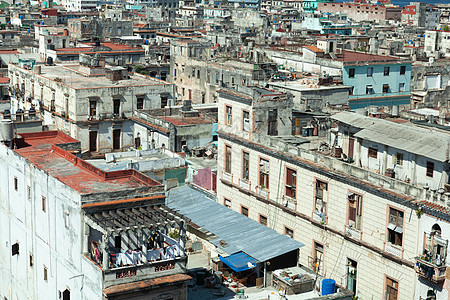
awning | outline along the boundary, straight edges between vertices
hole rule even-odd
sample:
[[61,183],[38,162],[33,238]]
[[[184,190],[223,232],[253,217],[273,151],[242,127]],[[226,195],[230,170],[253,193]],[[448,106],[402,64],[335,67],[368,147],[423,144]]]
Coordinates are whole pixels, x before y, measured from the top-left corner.
[[257,260],[243,252],[239,252],[226,257],[219,256],[220,260],[224,263],[229,267],[235,271],[238,272],[244,271],[255,267],[258,262]]

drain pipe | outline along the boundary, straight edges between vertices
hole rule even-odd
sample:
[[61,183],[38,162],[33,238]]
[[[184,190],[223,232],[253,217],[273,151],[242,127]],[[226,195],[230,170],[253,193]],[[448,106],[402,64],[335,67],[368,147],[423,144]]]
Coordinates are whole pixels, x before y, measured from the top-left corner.
[[266,275],[267,271],[266,262],[264,262],[264,286],[263,284],[264,288],[266,288]]

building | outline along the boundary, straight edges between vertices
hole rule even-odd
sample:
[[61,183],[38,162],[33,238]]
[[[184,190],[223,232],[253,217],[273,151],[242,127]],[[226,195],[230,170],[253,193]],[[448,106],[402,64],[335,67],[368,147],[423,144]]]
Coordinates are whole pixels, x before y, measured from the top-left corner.
[[135,139],[133,127],[134,122],[130,119],[134,111],[170,106],[174,104],[174,85],[167,82],[137,74],[129,74],[123,67],[106,67],[103,59],[97,55],[93,56],[85,55],[81,64],[41,66],[26,69],[17,65],[9,64],[10,85],[13,90],[11,104],[13,114],[19,109],[28,111],[34,102],[37,111],[41,110],[44,117],[44,125],[63,131],[81,141],[81,148],[83,152],[87,151],[95,153],[126,149],[135,146]]
[[319,275],[331,278],[354,292],[361,299],[379,299],[388,294],[388,299],[415,299],[416,277],[414,267],[418,247],[419,219],[416,213],[417,205],[413,203],[415,196],[426,199],[424,190],[418,187],[414,189],[408,184],[331,157],[322,146],[317,150],[309,150],[304,138],[289,136],[291,130],[292,98],[287,94],[255,89],[251,91],[240,91],[220,90],[219,97],[218,201],[232,209],[260,222],[305,244],[300,253],[299,264],[313,268]]
[[440,18],[441,14],[440,11],[425,3],[417,2],[411,2],[410,5],[406,5],[403,9],[402,14],[402,23],[410,25],[415,26],[423,27],[429,30],[433,30],[438,28],[440,24]]
[[123,19],[119,19],[117,17],[113,18],[105,18],[83,19],[68,19],[68,29],[71,37],[76,40],[83,39],[90,39],[93,37],[102,37],[106,38],[126,36],[133,36],[133,23],[131,20]]
[[360,3],[325,3],[319,2],[317,5],[317,11],[322,13],[345,14],[347,18],[357,22],[366,21],[368,20],[377,21],[387,20],[392,21],[401,21],[402,15],[402,7],[388,6],[376,5]]
[[[0,147],[2,175],[0,188],[4,205],[0,209],[2,228],[0,253],[4,259],[0,273],[0,294],[2,298],[15,299],[139,299],[143,297],[186,299],[187,281],[192,278],[185,274],[186,260],[184,249],[185,224],[189,221],[164,205],[164,186],[135,170],[105,172],[79,158],[80,142],[58,131],[43,132],[22,134],[14,140],[14,150],[3,143]],[[172,231],[180,232],[180,239],[174,239],[169,236]],[[4,143],[11,145],[8,136],[2,135]]]
[[343,64],[343,72],[342,74],[343,84],[352,87],[349,99],[349,105],[354,109],[366,107],[374,105],[377,106],[389,106],[410,105],[411,92],[411,61],[398,59],[393,57],[374,55],[358,52],[343,51],[343,56],[337,59]]
[[427,57],[432,57],[438,59],[441,57],[450,57],[450,31],[434,30],[427,30],[425,33],[425,53]]
[[303,12],[309,13],[313,13],[314,12],[318,9],[318,5],[321,3],[330,3],[333,1],[331,0],[303,0],[301,5],[302,7]]

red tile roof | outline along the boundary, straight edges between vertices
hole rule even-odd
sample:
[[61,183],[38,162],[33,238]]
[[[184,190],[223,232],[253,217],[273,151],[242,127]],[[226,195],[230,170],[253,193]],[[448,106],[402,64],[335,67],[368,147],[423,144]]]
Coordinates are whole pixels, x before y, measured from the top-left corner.
[[165,195],[156,195],[158,196],[153,196],[138,198],[126,199],[118,200],[103,202],[90,203],[82,205],[82,208],[87,208],[100,207],[126,203],[143,201],[161,199],[165,199]]
[[0,54],[18,54],[20,53],[16,50],[0,50]]
[[103,293],[107,295],[107,296],[111,296],[115,294],[125,293],[134,291],[138,291],[142,289],[148,289],[162,285],[180,283],[193,279],[189,275],[183,274],[178,274],[174,275],[166,276],[134,282],[112,286],[107,288],[103,289]]
[[306,48],[314,52],[324,52],[324,51],[315,46],[311,45],[307,45],[303,47]]
[[163,116],[159,116],[159,118],[171,123],[176,126],[192,125],[199,124],[207,124],[212,123],[212,122],[206,119],[199,117],[187,117],[175,116],[169,117]]
[[351,51],[345,51],[344,49],[343,54],[342,54],[338,56],[336,60],[338,61],[349,62],[370,61],[397,61],[400,59],[394,57],[377,55]]
[[432,210],[433,211],[440,212],[446,214],[450,214],[450,209],[446,207],[439,204],[438,204],[424,200],[420,201],[414,201],[414,203],[415,203],[428,208]]
[[57,146],[58,144],[78,142],[78,141],[63,133],[58,131],[45,131],[47,132],[24,133],[20,134],[23,140],[18,140],[18,149],[13,150],[18,154],[24,157],[34,165],[81,194],[116,191],[145,188],[160,185],[160,183],[135,170],[126,170],[105,172]]
[[0,84],[8,84],[10,80],[8,77],[0,77]]

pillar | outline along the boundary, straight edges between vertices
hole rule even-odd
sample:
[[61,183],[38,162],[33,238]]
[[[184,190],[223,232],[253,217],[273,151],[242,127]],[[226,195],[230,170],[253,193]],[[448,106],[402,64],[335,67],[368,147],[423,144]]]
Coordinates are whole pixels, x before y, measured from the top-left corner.
[[102,253],[103,258],[102,259],[102,264],[103,270],[108,270],[109,268],[109,255],[107,251],[107,244],[106,246],[107,240],[107,235],[105,234],[103,234],[102,239],[102,241],[100,249]]
[[83,255],[89,252],[88,248],[89,240],[89,234],[90,228],[89,230],[89,225],[85,223],[84,222],[82,227],[83,233],[82,250]]

